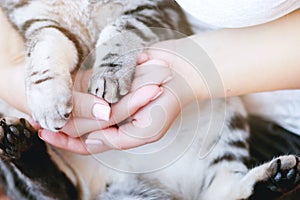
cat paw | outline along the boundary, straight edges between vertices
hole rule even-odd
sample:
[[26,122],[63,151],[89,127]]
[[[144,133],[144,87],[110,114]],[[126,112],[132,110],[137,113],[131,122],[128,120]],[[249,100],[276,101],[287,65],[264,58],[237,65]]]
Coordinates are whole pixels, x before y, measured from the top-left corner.
[[111,103],[115,103],[119,101],[121,97],[127,94],[130,90],[133,77],[134,73],[134,69],[133,67],[127,68],[129,67],[122,67],[112,63],[106,65],[112,65],[110,66],[102,66],[96,70],[95,71],[92,76],[89,82],[89,93],[90,93],[104,99],[108,102]]
[[296,156],[292,155],[282,156],[270,162],[268,167],[265,172],[265,178],[257,182],[254,187],[254,193],[251,199],[275,199],[296,189],[300,186],[300,158]]
[[31,88],[28,92],[28,103],[33,119],[39,123],[41,127],[56,132],[60,130],[66,123],[69,118],[73,108],[72,95],[71,87],[66,84],[64,79],[59,82],[58,80],[51,83],[46,83],[43,85],[37,85]]
[[17,159],[21,157],[22,153],[29,149],[34,143],[36,137],[37,139],[37,134],[35,130],[33,128],[25,119],[21,118],[22,119],[14,118],[1,118],[0,121],[0,151],[1,151],[0,155],[12,159]]
[[300,181],[300,170],[299,157],[295,156],[282,156],[271,162],[270,167],[272,174],[269,179],[269,180],[266,181],[266,187],[275,192],[286,193],[294,189],[299,185]]

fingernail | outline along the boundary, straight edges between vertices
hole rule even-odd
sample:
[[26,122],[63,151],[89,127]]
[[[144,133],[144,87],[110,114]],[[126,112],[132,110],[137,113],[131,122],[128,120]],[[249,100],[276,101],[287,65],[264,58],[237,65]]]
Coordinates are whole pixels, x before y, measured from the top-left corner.
[[47,137],[45,139],[43,132],[43,130],[38,130],[38,136],[41,140],[46,141]]
[[95,117],[96,118],[100,120],[109,121],[111,109],[109,106],[97,103],[93,106],[93,111],[92,109],[93,114]]
[[168,82],[172,79],[173,79],[173,76],[170,76],[166,78],[162,83],[163,84],[167,83]]
[[40,130],[38,130],[38,137],[43,140],[42,133],[42,131]]
[[169,64],[162,60],[152,59],[154,60],[150,60],[142,64],[152,65],[167,66],[168,68]]
[[161,95],[163,92],[164,91],[162,87],[160,87],[160,91],[150,100],[152,101],[156,100],[160,95],[161,97]]
[[85,142],[86,145],[99,145],[99,146],[104,144],[103,141],[96,139],[86,139]]

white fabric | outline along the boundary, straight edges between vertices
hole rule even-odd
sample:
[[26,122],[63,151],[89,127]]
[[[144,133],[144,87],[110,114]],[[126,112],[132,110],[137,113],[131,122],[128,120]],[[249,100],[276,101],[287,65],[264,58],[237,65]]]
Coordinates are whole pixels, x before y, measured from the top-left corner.
[[287,90],[285,91],[281,91],[269,92],[246,95],[243,98],[244,102],[249,113],[260,116],[273,121],[277,123],[281,126],[290,131],[300,136],[300,90]]
[[276,19],[285,15],[290,12],[300,8],[300,0],[176,0],[182,7],[185,10],[199,20],[205,23],[216,27],[225,28],[232,28],[250,26],[264,23]]
[[[200,32],[206,30],[221,28],[236,28],[261,24],[274,20],[289,13],[290,12],[300,8],[300,0],[176,0],[183,8],[187,12],[188,18],[193,25],[196,32]],[[286,129],[296,134],[300,135],[300,90],[289,90],[283,91],[270,92],[247,95],[243,97],[248,112],[271,120],[277,123]]]

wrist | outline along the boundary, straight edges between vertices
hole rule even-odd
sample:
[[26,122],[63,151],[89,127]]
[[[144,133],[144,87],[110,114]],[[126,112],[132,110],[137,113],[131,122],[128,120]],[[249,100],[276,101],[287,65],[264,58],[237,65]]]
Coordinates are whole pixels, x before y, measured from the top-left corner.
[[177,40],[176,41],[175,46],[176,59],[173,63],[172,67],[177,74],[184,80],[186,86],[181,88],[184,93],[190,93],[185,97],[188,104],[192,101],[201,100],[211,98],[216,98],[224,95],[224,90],[222,82],[218,72],[209,56],[207,55],[206,51],[202,48],[201,44],[194,40],[193,37],[189,37]]
[[[212,64],[203,49],[193,40],[189,37],[175,40],[170,40],[157,43],[152,46],[145,52],[147,59],[159,59],[164,61],[169,64],[169,66],[173,72],[173,79],[167,84],[163,84],[170,86],[172,90],[176,92],[180,97],[181,103],[187,104],[193,101],[198,100],[210,98],[210,93],[209,88],[213,82],[211,77],[210,69],[213,69]],[[214,76],[218,73],[215,71]]]

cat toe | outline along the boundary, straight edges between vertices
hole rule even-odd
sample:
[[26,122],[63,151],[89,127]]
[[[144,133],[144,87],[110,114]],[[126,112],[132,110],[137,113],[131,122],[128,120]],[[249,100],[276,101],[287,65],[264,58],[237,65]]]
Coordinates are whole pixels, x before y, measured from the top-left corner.
[[107,69],[104,67],[100,69],[99,68],[98,72],[93,75],[89,82],[89,92],[92,94],[97,96],[97,97],[105,99],[107,102],[111,103],[115,103],[119,101],[122,97],[123,96],[127,94],[130,90],[132,79],[132,73],[134,72],[129,72],[124,74],[120,71],[122,70],[114,69]]
[[117,80],[115,80],[109,77],[101,78],[99,78],[95,80],[91,81],[91,87],[89,90],[90,93],[100,98],[102,98],[106,100],[107,102],[111,103],[115,103],[119,101],[120,97],[120,96],[118,93],[118,84]]

